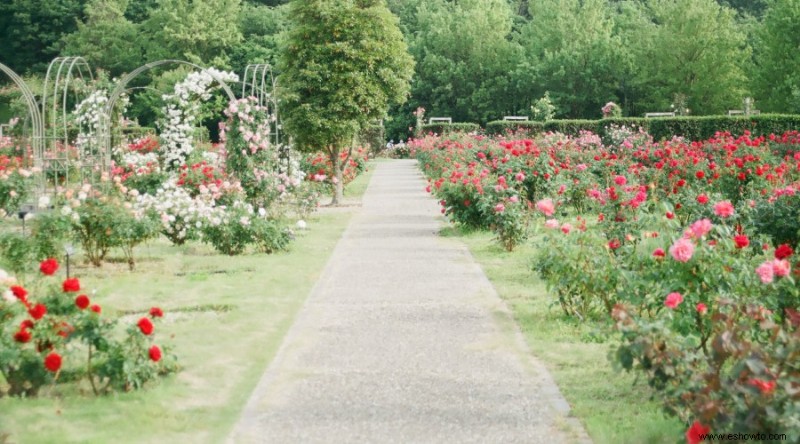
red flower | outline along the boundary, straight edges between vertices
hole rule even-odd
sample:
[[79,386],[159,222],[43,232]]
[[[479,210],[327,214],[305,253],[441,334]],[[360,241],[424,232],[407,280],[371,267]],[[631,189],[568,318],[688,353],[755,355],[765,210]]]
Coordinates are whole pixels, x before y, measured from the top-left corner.
[[74,329],[69,323],[65,322],[61,322],[59,330],[57,332],[58,335],[64,338],[67,338],[73,331],[74,333]]
[[28,310],[29,313],[34,320],[38,320],[42,318],[47,312],[47,309],[45,305],[41,304],[38,304]]
[[20,286],[11,286],[10,289],[14,295],[15,296],[20,300],[22,301],[26,301],[26,298],[28,293],[26,289]]
[[149,350],[149,355],[150,359],[154,362],[158,362],[161,358],[162,357],[162,353],[160,349],[157,345],[153,345]]
[[705,426],[698,421],[695,421],[686,432],[685,437],[686,435],[687,444],[698,444],[704,441],[705,437],[710,431],[710,427]]
[[793,253],[793,249],[787,244],[781,244],[781,245],[777,247],[774,253],[775,258],[778,259],[784,259],[792,255]]
[[702,194],[697,197],[697,202],[704,205],[708,203],[709,199],[705,194]]
[[697,312],[701,315],[705,315],[707,312],[707,308],[706,304],[702,303],[698,303],[696,307]]
[[101,312],[101,308],[99,305],[95,304],[89,307],[91,311],[96,312],[94,313],[100,314]]
[[51,276],[58,270],[59,266],[58,261],[54,258],[48,258],[40,263],[40,271],[45,275]]
[[749,238],[745,235],[736,235],[735,237],[734,235],[734,240],[736,248],[740,248],[739,249],[747,247],[749,244]]
[[757,378],[749,379],[749,384],[759,389],[762,394],[771,394],[774,390],[776,385],[776,381],[765,381]]
[[149,312],[150,316],[153,318],[159,317],[163,317],[164,314],[162,309],[158,307],[152,307]]
[[149,318],[143,317],[138,322],[138,326],[141,331],[144,335],[151,335],[153,331],[154,327]]
[[76,292],[80,291],[80,283],[78,279],[76,278],[68,278],[70,279],[66,279],[63,283],[63,291],[66,292]]
[[52,352],[46,356],[44,361],[44,365],[47,370],[54,373],[59,371],[61,367],[62,363],[62,357],[58,353]]
[[608,247],[613,250],[615,250],[621,247],[621,242],[617,239],[612,239],[612,240],[608,242]]
[[673,212],[667,211],[666,213],[666,217],[671,220],[672,218],[673,220],[675,216]]
[[75,303],[78,308],[82,310],[86,309],[90,304],[90,300],[87,295],[82,294],[82,295],[77,296],[75,300]]
[[29,342],[31,338],[31,334],[30,333],[27,329],[23,328],[22,327],[14,336],[14,340],[21,343],[25,343]]
[[34,328],[34,324],[32,320],[28,319],[25,320],[20,323],[20,329],[23,329]]
[[700,170],[696,172],[695,175],[697,179],[702,179],[706,176],[705,175],[704,171]]
[[662,248],[657,248],[653,251],[652,256],[654,257],[661,258],[665,257],[666,253],[665,252]]

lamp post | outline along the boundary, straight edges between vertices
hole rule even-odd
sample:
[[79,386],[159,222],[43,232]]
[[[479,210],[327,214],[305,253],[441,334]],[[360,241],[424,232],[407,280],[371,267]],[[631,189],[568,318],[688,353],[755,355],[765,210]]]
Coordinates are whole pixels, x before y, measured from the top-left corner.
[[33,207],[29,205],[24,205],[19,208],[18,215],[19,218],[22,222],[22,233],[24,236],[25,232],[25,221],[28,215],[32,213],[33,211]]
[[67,243],[64,247],[65,256],[66,262],[66,278],[69,279],[70,277],[70,257],[75,253],[74,248],[72,244],[71,243]]

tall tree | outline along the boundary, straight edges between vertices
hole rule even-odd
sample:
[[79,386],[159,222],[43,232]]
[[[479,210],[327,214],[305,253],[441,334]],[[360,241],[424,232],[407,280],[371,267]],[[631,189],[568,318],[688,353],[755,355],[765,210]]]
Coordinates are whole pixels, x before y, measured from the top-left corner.
[[756,92],[756,100],[763,104],[763,109],[770,111],[800,113],[800,0],[771,0],[769,4],[759,32],[755,50],[754,88]]
[[5,0],[0,3],[0,61],[20,72],[35,72],[44,70],[52,59],[58,56],[60,42],[63,37],[76,29],[76,20],[82,17],[85,0]]
[[398,27],[397,19],[389,10],[384,0],[295,0],[290,3],[289,15],[290,27],[281,59],[281,75],[278,82],[284,91],[283,116],[285,126],[298,148],[311,151],[325,150],[333,165],[337,179],[332,204],[340,203],[343,193],[343,163],[339,153],[349,146],[346,162],[352,149],[353,140],[362,128],[385,116],[390,104],[406,101],[414,64]]
[[615,93],[619,86],[620,72],[620,41],[613,33],[614,26],[607,0],[541,0],[530,3],[529,9],[532,20],[521,30],[520,41],[525,49],[527,61],[531,66],[531,83],[539,97],[548,90],[561,115],[572,117],[597,117],[603,104],[616,98]]
[[721,6],[714,0],[647,0],[643,5],[642,16],[647,18],[637,26],[629,28],[624,44],[635,53],[636,74],[632,81],[638,91],[640,107],[647,111],[668,110],[676,94],[688,97],[688,105],[694,114],[722,113],[731,107],[738,107],[747,92],[747,80],[743,66],[750,61],[751,52],[746,42],[746,31],[736,22],[736,12],[728,7]]
[[140,42],[137,25],[129,21],[124,15],[129,3],[129,0],[91,0],[86,6],[86,20],[78,23],[78,29],[64,38],[64,47],[62,54],[81,55],[93,66],[108,70],[113,77],[134,69],[143,63],[144,55],[144,48]]

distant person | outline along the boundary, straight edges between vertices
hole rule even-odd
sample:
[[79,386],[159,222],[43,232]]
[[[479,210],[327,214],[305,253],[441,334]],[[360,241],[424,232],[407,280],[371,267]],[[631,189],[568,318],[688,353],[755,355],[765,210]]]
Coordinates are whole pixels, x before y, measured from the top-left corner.
[[403,140],[402,138],[396,146],[397,149],[404,149],[405,147],[405,145]]
[[391,140],[386,144],[386,149],[388,150],[392,150],[394,147],[393,139],[389,139]]

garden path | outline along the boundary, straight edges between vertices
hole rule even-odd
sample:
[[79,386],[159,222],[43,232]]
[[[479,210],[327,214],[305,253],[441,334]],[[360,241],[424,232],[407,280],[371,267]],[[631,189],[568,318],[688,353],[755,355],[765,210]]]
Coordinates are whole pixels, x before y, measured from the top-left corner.
[[413,159],[378,163],[359,211],[355,214],[283,344],[252,395],[227,442],[234,443],[398,442],[485,443],[509,442],[542,443],[589,442],[584,430],[569,414],[569,407],[544,367],[532,358],[509,312],[463,243],[437,235],[442,225],[438,204],[424,192],[425,183]]

